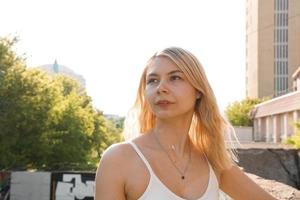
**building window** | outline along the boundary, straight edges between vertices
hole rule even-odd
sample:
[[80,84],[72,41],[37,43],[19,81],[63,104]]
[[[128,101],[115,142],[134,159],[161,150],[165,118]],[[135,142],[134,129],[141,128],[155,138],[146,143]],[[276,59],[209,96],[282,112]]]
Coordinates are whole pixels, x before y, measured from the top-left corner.
[[287,76],[288,78],[288,0],[275,0],[274,3],[275,10],[274,15],[274,70],[274,76],[275,96],[277,96],[283,94],[288,91]]

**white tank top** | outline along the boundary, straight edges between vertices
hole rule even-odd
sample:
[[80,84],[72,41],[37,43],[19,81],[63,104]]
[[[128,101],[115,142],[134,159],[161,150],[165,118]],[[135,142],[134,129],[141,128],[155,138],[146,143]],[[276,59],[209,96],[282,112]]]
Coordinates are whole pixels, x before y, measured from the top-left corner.
[[[165,186],[155,174],[152,169],[149,163],[144,156],[137,146],[136,144],[131,141],[127,143],[131,144],[134,149],[145,164],[150,174],[150,180],[147,187],[145,191],[142,195],[138,200],[156,200],[160,199],[167,200],[185,200],[171,191],[170,189]],[[214,172],[209,162],[208,161],[209,169],[209,178],[208,185],[205,192],[204,193],[198,200],[219,200],[219,186],[218,181]]]

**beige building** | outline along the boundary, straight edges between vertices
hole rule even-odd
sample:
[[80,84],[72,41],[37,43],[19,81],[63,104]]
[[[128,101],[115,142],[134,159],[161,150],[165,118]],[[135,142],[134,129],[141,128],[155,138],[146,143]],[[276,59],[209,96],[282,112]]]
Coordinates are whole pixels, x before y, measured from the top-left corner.
[[294,84],[292,79],[292,75],[300,65],[300,0],[247,0],[246,7],[246,91],[246,97],[276,97],[287,93],[293,91]]
[[251,117],[253,118],[254,124],[253,130],[254,134],[254,141],[262,141],[278,143],[283,141],[297,132],[295,124],[296,122],[300,122],[300,66],[293,74],[294,91],[287,94],[276,97],[270,100],[264,102],[255,106],[251,113]]

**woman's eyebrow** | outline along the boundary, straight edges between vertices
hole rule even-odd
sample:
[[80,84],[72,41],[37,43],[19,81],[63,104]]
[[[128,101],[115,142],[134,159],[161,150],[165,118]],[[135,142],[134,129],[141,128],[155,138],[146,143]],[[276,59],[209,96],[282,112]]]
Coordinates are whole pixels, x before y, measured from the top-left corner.
[[168,73],[170,76],[170,74],[179,73],[184,73],[180,70],[175,70]]
[[[169,75],[177,73],[184,73],[180,70],[174,70],[167,73]],[[146,76],[148,77],[153,76],[158,76],[158,74],[154,72],[150,73]]]

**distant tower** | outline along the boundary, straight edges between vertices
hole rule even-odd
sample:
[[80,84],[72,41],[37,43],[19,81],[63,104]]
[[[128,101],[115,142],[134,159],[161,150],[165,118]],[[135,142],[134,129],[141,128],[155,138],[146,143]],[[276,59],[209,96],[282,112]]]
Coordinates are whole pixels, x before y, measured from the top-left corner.
[[59,66],[57,62],[57,61],[56,59],[53,65],[53,69],[54,73],[59,73]]
[[52,64],[48,64],[37,67],[47,72],[51,75],[64,75],[76,80],[84,89],[85,87],[85,80],[82,75],[77,74],[74,72],[69,68],[63,65],[59,65],[57,61],[56,59],[55,62]]

